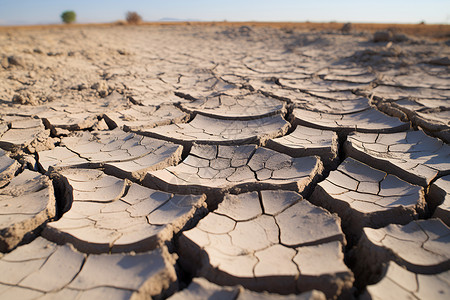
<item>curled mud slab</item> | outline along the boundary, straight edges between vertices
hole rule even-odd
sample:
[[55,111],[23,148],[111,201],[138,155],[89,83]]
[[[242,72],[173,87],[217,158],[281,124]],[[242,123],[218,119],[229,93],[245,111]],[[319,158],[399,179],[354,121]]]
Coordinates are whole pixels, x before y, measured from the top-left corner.
[[66,133],[70,130],[81,130],[92,129],[98,121],[97,116],[87,111],[80,111],[76,109],[65,108],[64,110],[56,110],[53,108],[48,108],[48,110],[41,112],[37,112],[44,122],[47,128],[50,128],[54,134],[62,133]]
[[266,147],[273,149],[273,150],[287,154],[293,157],[298,157],[311,156],[315,155],[319,156],[324,164],[329,167],[333,167],[336,165],[338,158],[338,151],[339,147],[337,134],[331,131],[320,130],[301,126],[297,126],[293,132],[282,137],[271,139],[267,142]]
[[404,224],[424,216],[426,206],[424,189],[406,182],[393,175],[377,170],[351,158],[346,158],[339,166],[336,171],[332,171],[326,179],[318,184],[310,198],[311,202],[338,214],[342,218],[344,231],[357,239],[361,234],[363,227],[379,228],[392,224]]
[[182,103],[181,105],[184,110],[201,114],[217,118],[228,119],[255,119],[277,114],[285,114],[287,110],[287,105],[286,101],[282,101],[274,98],[255,93],[238,96],[232,96],[224,94],[202,99],[197,99],[189,103]]
[[7,121],[3,124],[6,130],[0,134],[0,147],[5,150],[12,151],[18,151],[19,149],[26,148],[31,152],[35,152],[35,148],[42,149],[46,149],[54,147],[52,141],[49,140],[50,134],[49,130],[46,130],[42,120],[29,118],[21,118],[16,117],[12,118],[7,118]]
[[384,275],[381,281],[373,285],[367,286],[365,293],[361,297],[362,300],[375,299],[431,299],[443,300],[448,298],[450,295],[449,284],[450,286],[450,271],[446,271],[438,274],[419,274],[411,272],[404,268],[398,265],[394,262],[390,262],[387,266],[387,271]]
[[436,207],[434,212],[433,217],[442,219],[441,220],[449,226],[450,226],[450,175],[442,177],[435,181],[430,187],[428,196],[434,208]]
[[329,114],[318,112],[308,111],[296,108],[293,113],[295,117],[294,125],[295,124],[326,130],[332,130],[341,133],[348,133],[353,131],[370,133],[377,132],[383,133],[386,132],[397,132],[406,130],[410,127],[409,123],[403,122],[396,118],[388,116],[374,109],[367,110],[350,114]]
[[380,109],[386,113],[394,116],[399,114],[403,114],[411,121],[413,125],[420,127],[432,136],[438,137],[448,143],[450,142],[450,129],[448,121],[450,117],[450,113],[448,101],[450,94],[450,85],[447,78],[438,78],[424,74],[420,74],[421,82],[413,83],[418,78],[411,74],[406,75],[394,76],[386,80],[391,80],[391,86],[378,86],[372,92],[375,102]]
[[378,169],[386,171],[403,179],[411,183],[427,187],[434,179],[450,173],[450,146],[435,138],[430,137],[421,131],[407,131],[407,132],[387,134],[372,134],[356,133],[349,136],[345,146],[346,154],[352,157]]
[[410,272],[422,274],[436,274],[448,271],[450,267],[450,228],[438,219],[423,220],[413,221],[405,225],[389,225],[383,228],[378,229],[364,228],[362,236],[356,249],[356,266],[355,271],[362,283],[373,283],[378,280],[383,271],[383,264],[393,261],[409,270]]
[[19,244],[25,236],[30,235],[32,231],[43,225],[56,216],[56,202],[52,182],[48,177],[29,170],[24,170],[22,173],[12,179],[7,186],[0,189],[0,204],[1,208],[0,217],[0,252],[9,251]]
[[349,114],[362,112],[370,108],[369,100],[366,98],[358,96],[350,92],[314,92],[316,93],[311,92],[308,94],[302,93],[293,100],[294,107],[301,109],[310,111],[319,112],[330,114]]
[[[119,26],[112,24],[0,29],[0,298],[10,299],[149,299],[219,297],[234,299],[341,299],[404,297],[438,299],[449,294],[448,185],[450,173],[449,120],[450,105],[449,48],[444,36],[449,36],[449,26],[439,25],[439,40],[388,31],[384,25],[363,25],[386,29],[380,32],[361,31],[358,24],[276,24],[190,23]],[[427,32],[436,25],[400,25],[398,30]]]
[[15,160],[11,158],[7,152],[1,149],[0,150],[0,188],[3,187],[9,183],[10,181],[14,176],[20,167],[21,165]]
[[198,278],[194,278],[191,284],[185,289],[169,298],[171,300],[188,300],[203,299],[240,300],[248,299],[261,300],[269,299],[280,300],[324,300],[326,299],[325,295],[321,292],[314,290],[297,295],[292,294],[290,295],[281,295],[264,292],[265,293],[259,293],[250,291],[240,286],[235,286],[231,287],[227,286],[220,286],[210,282],[200,277]]
[[158,127],[141,133],[155,138],[163,139],[182,144],[186,146],[190,146],[194,143],[201,144],[215,144],[230,145],[254,143],[263,144],[268,139],[280,136],[286,133],[290,125],[281,115],[271,116],[253,120],[231,120],[217,119],[201,115],[197,115],[191,122],[184,124],[176,124]]
[[280,85],[290,88],[297,89],[301,91],[322,92],[333,92],[352,91],[360,89],[364,89],[366,87],[366,83],[360,83],[348,81],[336,81],[316,79],[280,79]]
[[79,250],[86,253],[96,253],[139,252],[152,250],[170,241],[173,235],[183,228],[189,222],[194,222],[205,213],[205,195],[176,195],[149,189],[133,183],[131,184],[96,170],[67,169],[50,175],[65,184],[65,190],[72,191],[73,198],[70,209],[58,221],[48,223],[43,232],[43,236],[59,244],[71,243]]
[[109,112],[104,115],[104,117],[108,125],[112,128],[119,127],[125,131],[140,132],[144,132],[149,129],[153,128],[157,126],[168,125],[174,123],[180,123],[188,120],[189,116],[181,111],[173,105],[169,104],[164,104],[157,106],[144,106],[132,105],[131,107],[121,111],[115,112]]
[[17,248],[14,252],[4,255],[0,260],[0,268],[5,271],[0,276],[0,296],[6,299],[16,298],[20,299],[42,297],[75,299],[76,297],[93,298],[106,296],[110,299],[139,298],[145,295],[154,296],[160,295],[163,291],[173,287],[176,282],[176,276],[174,268],[174,257],[168,253],[165,247],[149,252],[137,254],[84,254],[77,251],[68,245],[59,246],[42,238],[38,238],[29,244]]

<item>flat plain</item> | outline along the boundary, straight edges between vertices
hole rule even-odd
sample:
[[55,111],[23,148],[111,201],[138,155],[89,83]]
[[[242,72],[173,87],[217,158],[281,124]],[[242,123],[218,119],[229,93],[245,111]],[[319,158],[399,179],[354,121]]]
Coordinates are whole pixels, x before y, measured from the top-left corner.
[[449,299],[450,291],[450,25],[412,25],[312,23],[191,23],[115,24],[56,26],[0,27],[0,299],[10,299]]

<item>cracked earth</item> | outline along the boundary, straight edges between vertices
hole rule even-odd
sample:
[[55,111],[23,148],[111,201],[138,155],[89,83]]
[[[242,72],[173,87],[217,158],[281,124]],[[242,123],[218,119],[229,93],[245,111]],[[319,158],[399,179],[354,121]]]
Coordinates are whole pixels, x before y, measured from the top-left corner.
[[3,29],[0,34],[0,299],[348,299],[450,299],[450,49],[447,43],[410,36],[378,42],[373,33],[359,32],[286,30],[269,27],[187,25],[167,26],[102,26],[35,29]]

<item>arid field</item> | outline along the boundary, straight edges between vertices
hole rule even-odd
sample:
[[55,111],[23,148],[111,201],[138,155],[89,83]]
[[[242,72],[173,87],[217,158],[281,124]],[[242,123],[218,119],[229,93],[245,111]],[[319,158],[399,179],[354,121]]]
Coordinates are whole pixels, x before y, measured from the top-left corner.
[[149,23],[138,25],[103,24],[52,26],[0,27],[0,299],[406,299],[450,299],[450,25],[343,24],[339,23],[187,23]]

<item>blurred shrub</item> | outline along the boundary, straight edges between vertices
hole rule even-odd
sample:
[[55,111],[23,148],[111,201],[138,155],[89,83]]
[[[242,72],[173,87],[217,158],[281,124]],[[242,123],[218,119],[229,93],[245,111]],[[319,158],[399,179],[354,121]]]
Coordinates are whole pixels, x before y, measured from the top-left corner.
[[126,19],[127,23],[132,24],[138,24],[142,22],[142,17],[136,12],[127,12],[126,17]]
[[73,11],[65,11],[61,14],[61,18],[64,23],[68,24],[72,23],[76,21],[76,13]]

